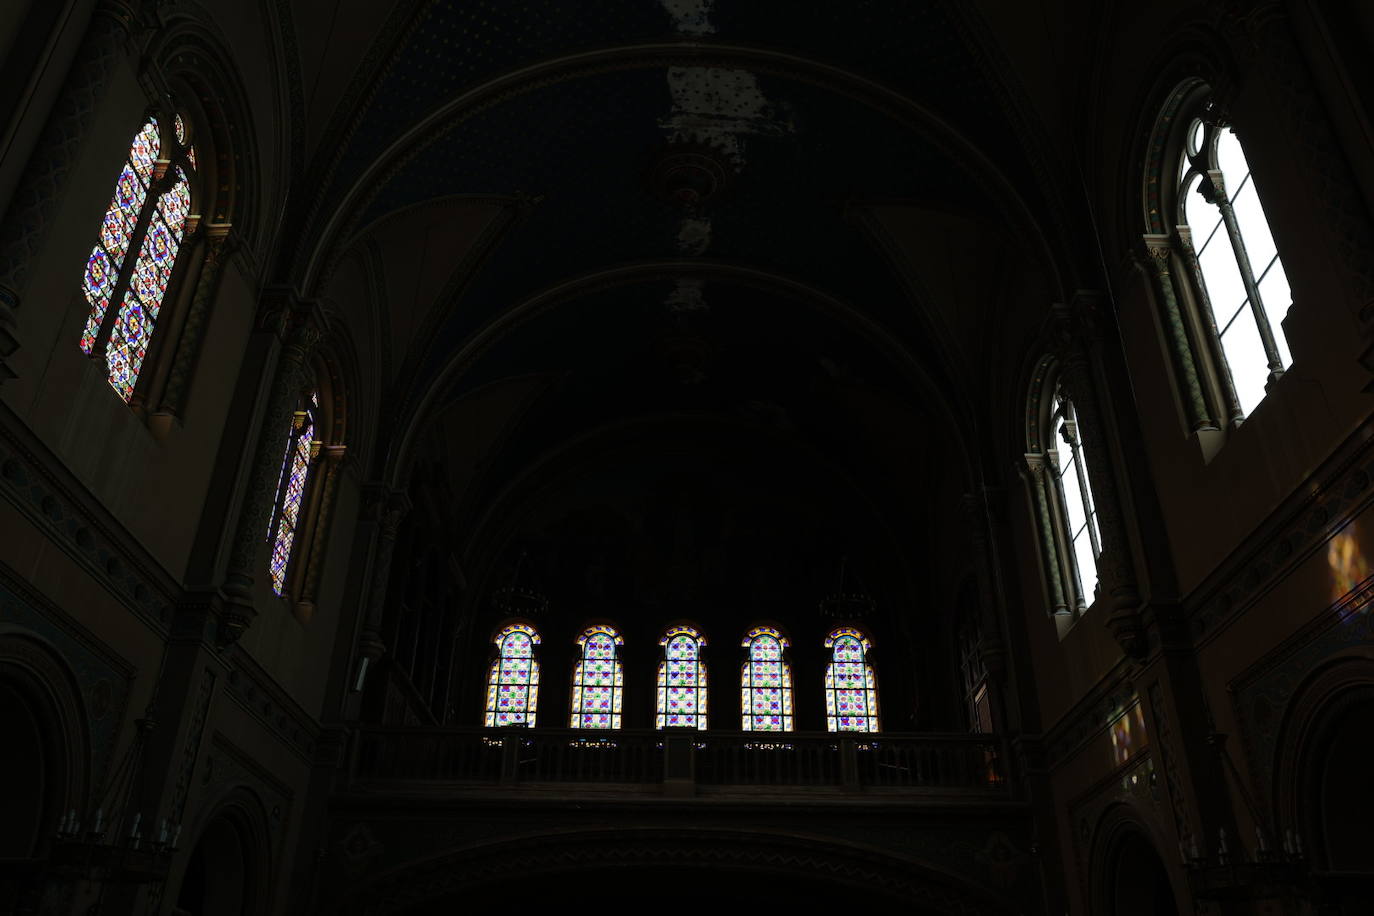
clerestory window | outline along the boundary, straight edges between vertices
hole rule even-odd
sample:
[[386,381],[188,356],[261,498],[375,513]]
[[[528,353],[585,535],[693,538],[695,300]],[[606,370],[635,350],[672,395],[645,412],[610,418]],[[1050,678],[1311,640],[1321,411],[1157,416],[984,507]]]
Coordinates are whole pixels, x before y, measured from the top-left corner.
[[877,687],[874,669],[867,659],[872,644],[862,632],[852,627],[842,627],[832,631],[826,638],[824,645],[832,654],[825,673],[825,685],[827,709],[827,729],[831,732],[855,731],[860,732],[879,732]]
[[105,358],[108,382],[125,402],[132,398],[151,345],[185,235],[191,227],[196,156],[186,122],[178,115],[169,118],[149,117],[133,139],[84,271],[83,291],[90,310],[78,344],[87,356]]
[[1157,272],[1171,357],[1193,429],[1234,425],[1253,412],[1293,360],[1281,324],[1291,305],[1291,294],[1286,273],[1240,139],[1206,86],[1193,80],[1179,89],[1167,104],[1154,130],[1146,186],[1147,245]]
[[587,628],[577,639],[582,654],[575,667],[572,684],[572,698],[570,724],[573,728],[616,729],[621,727],[622,712],[623,664],[617,654],[624,640],[612,626],[598,625]]
[[741,698],[742,730],[788,732],[793,730],[793,694],[791,668],[784,654],[790,644],[778,629],[761,625],[752,629],[745,636],[741,646],[747,650],[747,658],[743,665],[741,675]]
[[1025,459],[1031,507],[1039,532],[1038,540],[1050,612],[1073,620],[1095,602],[1102,545],[1096,498],[1091,486],[1088,463],[1091,459],[1083,445],[1081,422],[1072,400],[1059,379],[1059,366],[1053,358],[1045,357],[1038,366],[1031,388],[1027,410],[1029,421]]
[[535,726],[540,668],[535,655],[535,648],[541,642],[538,632],[529,624],[517,623],[505,626],[495,635],[496,657],[491,663],[488,676],[485,719],[486,726]]
[[659,664],[657,677],[656,724],[657,728],[682,727],[704,730],[707,726],[707,672],[700,653],[707,640],[697,630],[689,626],[675,626],[668,629],[658,643],[664,648],[664,656]]

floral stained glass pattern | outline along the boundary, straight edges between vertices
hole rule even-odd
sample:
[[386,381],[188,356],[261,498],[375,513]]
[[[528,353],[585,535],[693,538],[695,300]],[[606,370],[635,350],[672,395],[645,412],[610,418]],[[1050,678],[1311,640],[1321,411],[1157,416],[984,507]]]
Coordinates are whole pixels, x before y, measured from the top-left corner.
[[534,657],[534,647],[540,643],[540,637],[533,627],[523,624],[512,624],[502,629],[495,638],[499,656],[492,664],[488,679],[485,721],[487,727],[518,726],[534,727],[536,717],[539,674],[539,663]]
[[704,730],[707,726],[707,677],[705,667],[700,657],[700,651],[707,641],[697,630],[686,626],[677,626],[668,630],[659,642],[665,648],[665,657],[659,664],[657,680],[656,727],[684,727]]
[[163,301],[179,249],[190,204],[189,182],[184,172],[178,167],[176,184],[159,197],[146,231],[132,275],[111,335],[106,354],[110,383],[126,401],[132,395]]
[[577,640],[582,649],[582,657],[575,665],[570,725],[575,728],[620,729],[622,715],[623,665],[618,656],[618,647],[623,645],[623,639],[614,628],[602,625],[588,628]]
[[82,351],[90,355],[110,306],[124,261],[133,239],[152,179],[154,164],[160,150],[159,128],[156,119],[150,118],[134,138],[127,160],[116,182],[115,190],[102,222],[98,239],[89,256],[83,280],[83,291],[91,309],[80,340]]
[[280,596],[284,592],[294,539],[298,526],[302,500],[309,473],[315,436],[315,416],[318,409],[318,394],[312,392],[307,400],[307,407],[293,414],[292,427],[283,462],[274,517],[271,555],[269,564],[271,581],[275,593]]
[[770,627],[756,627],[747,634],[742,644],[748,651],[748,659],[743,665],[741,679],[741,697],[742,729],[746,731],[792,731],[793,725],[792,683],[790,666],[782,655],[789,644],[779,631]]
[[825,683],[827,710],[827,727],[830,732],[844,731],[879,732],[876,682],[873,668],[866,657],[871,644],[861,632],[851,627],[843,627],[830,632],[824,646],[832,651],[832,659],[826,668]]

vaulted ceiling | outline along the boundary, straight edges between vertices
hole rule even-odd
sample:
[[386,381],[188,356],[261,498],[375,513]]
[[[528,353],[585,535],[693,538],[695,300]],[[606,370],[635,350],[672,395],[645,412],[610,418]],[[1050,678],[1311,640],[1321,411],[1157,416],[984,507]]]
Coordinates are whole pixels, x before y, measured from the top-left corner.
[[[974,476],[991,417],[1005,410],[1047,305],[1078,282],[1049,131],[1005,51],[1007,45],[967,3],[857,0],[843,4],[690,0],[572,3],[555,0],[400,0],[392,4],[298,0],[295,12],[310,83],[305,164],[289,203],[278,273],[324,302],[354,340],[362,376],[380,405],[371,473],[401,482],[420,452],[440,450],[455,504],[478,520],[576,443],[637,425],[678,429],[749,424],[819,456],[859,488],[887,527],[929,512],[932,481],[960,493]],[[999,23],[1007,31],[1052,29],[1051,19],[1017,14]]]

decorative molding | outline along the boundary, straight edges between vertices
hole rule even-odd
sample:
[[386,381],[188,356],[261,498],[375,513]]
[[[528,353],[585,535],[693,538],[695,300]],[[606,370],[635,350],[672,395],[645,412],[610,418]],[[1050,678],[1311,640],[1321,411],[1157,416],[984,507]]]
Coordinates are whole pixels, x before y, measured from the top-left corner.
[[1139,698],[1128,678],[1131,670],[1130,664],[1124,659],[1101,680],[1097,686],[1086,694],[1047,731],[1043,742],[1046,762],[1050,770],[1054,770],[1082,751],[1089,743],[1107,732],[1113,722],[1120,718]]
[[216,673],[207,666],[202,672],[194,702],[193,711],[182,746],[176,776],[176,780],[169,808],[173,821],[182,822],[192,777],[196,764],[214,690]]
[[47,536],[53,544],[68,555],[114,598],[124,605],[152,631],[165,636],[182,589],[85,487],[84,487],[6,405],[0,404],[0,493]]
[[1374,576],[1370,576],[1324,612],[1248,668],[1228,684],[1239,727],[1241,743],[1248,763],[1249,775],[1263,805],[1270,798],[1275,766],[1280,751],[1279,740],[1289,708],[1311,674],[1336,657],[1355,651],[1367,658],[1374,656]]
[[1374,426],[1366,422],[1312,475],[1246,539],[1246,543],[1220,564],[1217,570],[1185,600],[1194,641],[1200,645],[1212,641],[1233,624],[1257,601],[1374,502]]
[[33,633],[54,647],[70,668],[85,701],[85,723],[89,733],[93,785],[99,785],[110,765],[117,745],[137,668],[115,653],[22,579],[0,559],[0,633]]
[[229,671],[226,679],[225,690],[229,699],[246,712],[280,743],[308,763],[313,762],[320,729],[318,722],[269,676],[245,650],[235,646],[228,658]]
[[1181,841],[1191,833],[1189,826],[1190,817],[1178,764],[1178,753],[1168,701],[1160,684],[1156,682],[1149,687],[1149,704],[1155,728],[1154,745],[1161,762],[1177,836]]

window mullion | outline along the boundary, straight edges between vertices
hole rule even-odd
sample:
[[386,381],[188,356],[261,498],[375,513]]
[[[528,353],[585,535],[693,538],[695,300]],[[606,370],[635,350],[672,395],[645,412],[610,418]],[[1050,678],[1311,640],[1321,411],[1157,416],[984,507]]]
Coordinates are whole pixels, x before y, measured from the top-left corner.
[[1084,509],[1085,524],[1092,548],[1094,559],[1101,556],[1100,540],[1093,524],[1094,507],[1091,502],[1089,487],[1076,431],[1076,420],[1067,420],[1065,424],[1067,444],[1070,448],[1076,477],[1079,483],[1080,499]]
[[129,245],[122,263],[117,281],[111,293],[110,306],[106,310],[90,352],[90,356],[104,358],[119,314],[122,310],[123,301],[130,288],[132,277],[137,268],[143,244],[162,193],[166,188],[165,178],[167,160],[155,160],[156,167],[163,169],[163,177],[159,177],[156,169],[149,181],[144,202],[133,231],[130,236]]
[[1282,376],[1284,367],[1262,300],[1258,285],[1244,243],[1236,216],[1224,183],[1224,176],[1219,169],[1209,170],[1208,175],[1216,190],[1216,204],[1220,208],[1261,339],[1268,363],[1270,384]]
[[1180,242],[1180,248],[1193,277],[1192,290],[1198,301],[1202,330],[1224,403],[1224,407],[1231,427],[1237,425],[1244,417],[1239,401],[1231,371],[1222,346],[1214,309],[1203,278],[1198,253],[1193,246],[1191,228],[1185,225],[1180,225],[1175,228]]
[[270,543],[274,543],[278,533],[278,529],[284,515],[286,495],[290,485],[291,474],[300,437],[304,434],[306,413],[298,410],[293,415],[277,489],[266,539]]
[[1051,450],[1046,453],[1055,482],[1056,501],[1062,522],[1054,528],[1064,533],[1063,558],[1073,588],[1072,609],[1075,615],[1086,610],[1086,603],[1083,593],[1083,577],[1079,570],[1070,527],[1067,499],[1062,482],[1062,470],[1059,464],[1057,450]]

